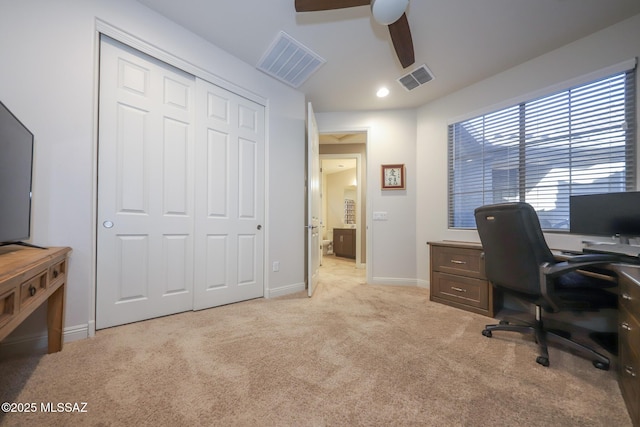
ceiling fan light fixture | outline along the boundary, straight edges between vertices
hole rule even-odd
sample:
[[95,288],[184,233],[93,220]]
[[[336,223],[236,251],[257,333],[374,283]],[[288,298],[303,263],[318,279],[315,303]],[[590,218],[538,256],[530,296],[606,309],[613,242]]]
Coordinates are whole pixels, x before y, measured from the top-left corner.
[[397,21],[405,12],[408,6],[409,0],[371,0],[371,8],[373,16],[376,22],[383,25],[389,25]]

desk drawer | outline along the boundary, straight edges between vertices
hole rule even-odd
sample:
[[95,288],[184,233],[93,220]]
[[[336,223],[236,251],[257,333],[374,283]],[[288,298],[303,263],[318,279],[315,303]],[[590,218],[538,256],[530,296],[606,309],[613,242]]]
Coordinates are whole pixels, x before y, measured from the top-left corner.
[[482,257],[482,251],[478,249],[453,247],[432,246],[432,270],[453,274],[456,274],[481,279],[485,278],[484,267],[484,263]]
[[24,282],[20,286],[20,308],[25,306],[33,301],[37,300],[40,294],[46,291],[47,281],[47,277],[48,271],[46,270],[32,278]]
[[15,315],[17,311],[17,305],[16,307],[18,288],[17,286],[12,286],[14,287],[0,289],[0,327],[12,319]]
[[619,385],[630,415],[635,426],[640,426],[640,287],[639,282],[640,272],[637,266],[622,266],[619,284],[619,320],[618,324],[619,340]]
[[49,269],[49,281],[52,285],[52,283],[57,280],[63,280],[66,276],[66,260],[63,260],[53,265]]
[[630,415],[635,425],[640,425],[640,365],[637,356],[631,357],[632,353],[628,345],[622,344],[620,348],[619,360],[620,366],[619,383],[621,391],[627,406]]
[[631,313],[636,313],[636,316],[640,316],[640,285],[636,283],[624,271],[619,282],[620,305],[626,309]]
[[631,351],[631,355],[640,360],[640,322],[628,311],[624,307],[620,307],[619,312],[619,338],[622,343],[626,343],[629,347]]
[[458,276],[445,273],[433,272],[431,287],[431,292],[433,297],[442,299],[486,310],[489,308],[489,286],[488,281],[474,278]]

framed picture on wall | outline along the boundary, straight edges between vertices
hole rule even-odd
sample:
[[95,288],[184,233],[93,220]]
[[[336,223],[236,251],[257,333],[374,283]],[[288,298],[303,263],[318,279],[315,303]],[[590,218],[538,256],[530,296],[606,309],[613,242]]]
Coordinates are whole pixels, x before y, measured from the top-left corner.
[[388,165],[381,165],[381,174],[382,190],[400,190],[405,189],[405,164],[392,164]]

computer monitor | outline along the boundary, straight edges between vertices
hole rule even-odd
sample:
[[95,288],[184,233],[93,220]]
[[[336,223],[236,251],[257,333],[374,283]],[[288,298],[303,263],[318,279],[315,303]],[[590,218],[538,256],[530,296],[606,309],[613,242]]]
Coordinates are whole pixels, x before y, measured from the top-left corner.
[[621,243],[628,243],[628,238],[640,236],[640,191],[570,196],[570,232],[574,234],[601,236],[618,236]]

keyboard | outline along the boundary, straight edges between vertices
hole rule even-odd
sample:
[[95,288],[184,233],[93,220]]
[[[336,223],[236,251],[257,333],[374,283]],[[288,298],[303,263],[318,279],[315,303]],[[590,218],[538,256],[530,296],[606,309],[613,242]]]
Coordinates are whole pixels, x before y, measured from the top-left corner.
[[638,258],[640,258],[640,246],[634,246],[627,244],[615,244],[602,243],[598,244],[591,244],[583,248],[583,253],[601,253],[621,255]]

